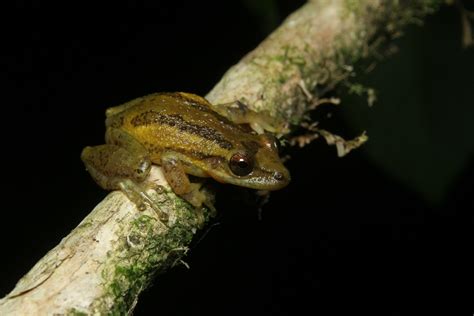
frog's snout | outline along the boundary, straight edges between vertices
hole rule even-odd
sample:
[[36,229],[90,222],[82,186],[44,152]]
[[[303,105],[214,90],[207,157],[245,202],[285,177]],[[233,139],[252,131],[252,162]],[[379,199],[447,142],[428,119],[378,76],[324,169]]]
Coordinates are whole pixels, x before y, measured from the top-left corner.
[[273,175],[274,179],[278,181],[280,181],[284,180],[285,177],[284,176],[281,172],[275,172]]
[[286,169],[285,172],[276,171],[273,173],[273,177],[276,182],[280,184],[279,188],[281,188],[285,186],[290,182],[291,178],[289,173]]

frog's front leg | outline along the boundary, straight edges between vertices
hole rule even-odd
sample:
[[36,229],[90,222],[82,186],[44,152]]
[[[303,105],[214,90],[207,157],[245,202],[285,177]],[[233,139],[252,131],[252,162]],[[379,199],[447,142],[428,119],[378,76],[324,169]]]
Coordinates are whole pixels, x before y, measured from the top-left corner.
[[103,188],[109,190],[116,190],[121,189],[131,201],[135,203],[139,209],[143,209],[143,203],[149,204],[158,214],[162,215],[157,205],[154,201],[146,192],[146,186],[143,182],[148,175],[151,167],[151,163],[147,151],[135,138],[120,129],[108,128],[106,134],[106,144],[92,147],[86,147],[82,152],[81,157],[87,169],[95,181]]
[[192,167],[192,162],[188,162],[188,158],[184,155],[173,151],[167,151],[161,155],[161,164],[164,175],[169,184],[175,193],[186,200],[195,207],[200,208],[203,204],[210,208],[214,212],[214,208],[211,197],[201,190],[201,183],[190,183],[186,170],[190,173],[197,176],[206,177],[205,173],[196,167]]
[[273,133],[278,133],[284,131],[284,127],[282,122],[277,122],[277,120],[270,115],[267,111],[263,111],[257,112],[252,110],[246,105],[240,101],[237,100],[232,102],[221,104],[216,105],[212,105],[212,109],[233,122],[237,124],[249,124],[251,128],[259,134],[262,134],[266,131]]

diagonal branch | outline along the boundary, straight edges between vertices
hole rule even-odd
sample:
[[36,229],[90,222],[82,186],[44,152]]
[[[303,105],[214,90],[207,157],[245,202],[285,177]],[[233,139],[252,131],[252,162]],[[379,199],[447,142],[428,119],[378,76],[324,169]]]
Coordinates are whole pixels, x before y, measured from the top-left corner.
[[[155,276],[180,263],[194,234],[200,227],[200,219],[195,211],[171,191],[158,167],[154,167],[148,180],[157,184],[163,188],[158,194],[161,209],[168,213],[169,221],[165,227],[153,211],[148,209],[141,212],[119,192],[112,192],[57,246],[49,252],[21,279],[11,293],[0,301],[0,315],[17,314],[22,315],[84,313],[90,314],[129,313],[134,309],[139,293],[150,284]],[[211,103],[222,104],[239,100],[258,111],[266,111],[273,119],[275,131],[281,135],[288,134],[291,128],[304,122],[307,113],[323,95],[353,73],[353,63],[363,59],[374,62],[377,56],[384,53],[384,45],[400,34],[402,27],[409,23],[420,22],[423,17],[438,8],[440,0],[401,1],[363,0],[359,1],[339,0],[310,1],[287,19],[283,24],[255,49],[229,70],[207,96]]]

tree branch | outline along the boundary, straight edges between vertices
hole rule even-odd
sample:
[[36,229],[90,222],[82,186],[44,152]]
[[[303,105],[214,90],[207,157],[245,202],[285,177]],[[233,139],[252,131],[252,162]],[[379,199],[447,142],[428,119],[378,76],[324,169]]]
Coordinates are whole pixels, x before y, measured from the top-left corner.
[[[156,193],[160,200],[160,208],[168,214],[169,220],[165,226],[152,209],[140,211],[120,192],[112,192],[57,246],[45,255],[17,284],[13,291],[0,301],[0,314],[90,314],[129,313],[133,310],[140,292],[150,285],[155,275],[181,263],[195,232],[199,229],[202,222],[194,209],[172,192],[158,167],[153,168],[148,180],[164,188]],[[354,72],[353,64],[362,59],[374,60],[390,40],[399,35],[403,26],[409,23],[419,22],[425,15],[434,11],[440,4],[439,0],[399,1],[363,0],[359,1],[341,0],[321,0],[309,2],[293,14],[258,47],[230,69],[207,96],[210,103],[221,104],[239,100],[258,111],[265,111],[275,120],[274,128],[279,135],[287,134],[292,127],[304,123],[306,113],[315,106],[322,95],[336,86]],[[208,211],[205,218],[210,216]]]

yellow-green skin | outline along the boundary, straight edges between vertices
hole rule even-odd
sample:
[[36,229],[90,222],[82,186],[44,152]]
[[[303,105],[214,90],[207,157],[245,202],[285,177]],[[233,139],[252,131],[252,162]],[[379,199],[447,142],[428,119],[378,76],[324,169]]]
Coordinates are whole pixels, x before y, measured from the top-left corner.
[[[175,93],[157,93],[133,100],[120,106],[108,109],[106,113],[106,145],[85,148],[82,154],[82,158],[94,179],[105,189],[117,189],[124,179],[130,179],[136,182],[142,181],[148,173],[151,164],[162,165],[166,178],[177,195],[184,195],[193,190],[186,175],[189,174],[200,177],[211,177],[220,182],[263,190],[277,190],[287,185],[291,179],[289,173],[280,160],[273,138],[265,134],[259,135],[244,126],[233,123],[233,121],[252,123],[252,118],[258,117],[257,113],[244,109],[217,110],[222,114],[217,113],[211,104],[203,98],[193,94],[179,92]],[[252,158],[253,167],[250,173],[244,176],[236,175],[229,166],[230,159],[237,152]],[[221,115],[226,114],[227,118]]]

